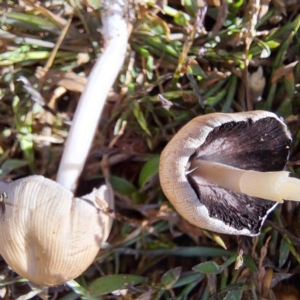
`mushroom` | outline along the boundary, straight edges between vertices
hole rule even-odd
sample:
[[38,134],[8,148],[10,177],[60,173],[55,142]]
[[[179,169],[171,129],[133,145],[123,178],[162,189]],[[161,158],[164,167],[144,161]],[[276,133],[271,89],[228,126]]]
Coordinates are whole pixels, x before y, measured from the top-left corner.
[[102,32],[105,42],[105,50],[101,55],[94,66],[88,79],[87,85],[80,99],[74,116],[58,171],[56,181],[72,191],[76,191],[77,181],[81,173],[92,143],[105,102],[110,90],[116,79],[123,65],[127,51],[128,40],[129,36],[128,27],[131,28],[130,18],[124,18],[129,12],[132,13],[131,4],[126,1],[120,0],[104,0],[102,3],[103,6],[101,12],[102,18],[101,20],[103,25]]
[[127,50],[129,18],[123,18],[129,11],[132,17],[131,2],[120,0],[103,0],[101,9],[103,29],[103,35],[106,45],[105,50],[96,63],[89,77],[87,86],[78,104],[59,169],[56,182],[41,176],[31,176],[12,182],[0,182],[0,253],[8,264],[19,274],[39,285],[48,286],[55,286],[77,277],[92,263],[101,246],[105,241],[111,228],[112,220],[104,211],[108,208],[113,208],[113,193],[110,185],[106,177],[106,184],[81,198],[75,198],[73,194],[90,148],[106,98],[123,64]]
[[4,259],[17,273],[38,285],[47,286],[55,286],[60,285],[71,279],[78,277],[93,261],[98,252],[101,245],[107,238],[112,224],[112,219],[101,210],[106,206],[112,204],[113,198],[111,192],[106,185],[81,198],[75,198],[72,192],[55,182],[42,176],[33,175],[11,182],[0,182],[1,199],[4,204],[0,224],[0,252]]
[[300,200],[300,180],[289,177],[289,172],[283,171],[287,160],[292,139],[287,127],[275,114],[264,111],[253,111],[238,113],[216,113],[204,115],[193,119],[180,130],[167,145],[161,155],[159,171],[159,175],[162,188],[166,196],[172,203],[177,211],[188,221],[196,226],[220,233],[245,235],[252,236],[258,235],[267,216],[282,200]]

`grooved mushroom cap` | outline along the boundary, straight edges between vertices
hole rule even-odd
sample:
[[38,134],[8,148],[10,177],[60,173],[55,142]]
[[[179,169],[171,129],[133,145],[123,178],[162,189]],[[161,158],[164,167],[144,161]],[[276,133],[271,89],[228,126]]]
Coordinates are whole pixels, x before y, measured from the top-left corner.
[[57,286],[77,277],[88,268],[93,261],[99,250],[101,245],[106,239],[110,231],[112,219],[97,209],[96,199],[112,206],[109,186],[104,185],[84,197],[87,201],[74,197],[72,193],[59,184],[42,176],[30,176],[13,182],[0,182],[0,191],[5,194],[5,208],[2,212],[0,224],[0,253],[8,264],[20,275],[39,285],[46,286]]
[[177,211],[189,222],[199,227],[221,233],[254,236],[259,234],[264,221],[269,213],[277,206],[276,202],[249,196],[226,189],[203,178],[194,178],[191,174],[193,170],[189,169],[192,161],[196,159],[210,161],[245,170],[268,172],[281,171],[285,166],[289,153],[289,149],[291,142],[291,136],[286,126],[275,114],[264,111],[252,111],[240,113],[216,113],[205,115],[195,118],[188,123],[175,135],[162,152],[160,160],[159,175],[162,188],[166,196],[174,206]]

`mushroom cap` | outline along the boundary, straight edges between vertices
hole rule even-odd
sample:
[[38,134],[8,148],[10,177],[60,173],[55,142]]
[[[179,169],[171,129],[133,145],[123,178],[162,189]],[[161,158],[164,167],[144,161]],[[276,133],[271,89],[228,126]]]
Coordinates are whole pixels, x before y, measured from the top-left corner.
[[30,176],[13,182],[0,182],[0,191],[6,193],[5,210],[0,223],[0,253],[8,264],[20,275],[39,285],[46,286],[57,286],[77,277],[88,268],[95,258],[102,244],[106,239],[110,231],[113,219],[101,212],[91,202],[96,200],[110,202],[109,187],[104,185],[84,197],[87,201],[80,198],[75,198],[72,193],[59,184],[42,176]]
[[187,173],[190,163],[190,159],[199,158],[220,163],[241,169],[265,172],[280,171],[284,168],[289,154],[289,149],[292,139],[286,126],[274,113],[263,111],[252,111],[239,113],[213,113],[194,118],[183,127],[179,131],[166,146],[161,155],[160,161],[159,174],[162,189],[166,196],[174,206],[177,211],[189,222],[199,227],[221,233],[254,236],[259,234],[264,221],[269,213],[277,206],[275,202],[245,195],[240,193],[233,192],[212,184],[204,180],[196,181]]

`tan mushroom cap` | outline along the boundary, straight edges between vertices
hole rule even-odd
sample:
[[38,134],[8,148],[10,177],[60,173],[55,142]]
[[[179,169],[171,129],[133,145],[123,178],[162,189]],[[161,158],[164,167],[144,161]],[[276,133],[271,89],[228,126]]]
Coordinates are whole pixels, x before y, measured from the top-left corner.
[[[199,197],[188,179],[188,169],[191,157],[197,152],[199,148],[205,144],[207,138],[215,129],[225,125],[234,123],[239,124],[250,124],[254,124],[264,119],[273,120],[276,124],[283,136],[284,143],[279,145],[284,151],[281,158],[282,162],[268,170],[264,170],[258,167],[258,171],[279,171],[283,169],[289,152],[288,147],[291,141],[291,136],[285,125],[275,114],[264,111],[250,111],[252,112],[234,113],[229,114],[221,113],[215,113],[201,116],[195,118],[188,123],[175,135],[162,152],[160,160],[159,175],[162,189],[166,196],[174,206],[177,211],[189,222],[199,227],[221,233],[247,235],[253,236],[259,234],[262,225],[269,212],[275,208],[277,203],[266,201],[266,206],[263,215],[259,216],[259,224],[256,230],[243,226],[238,228],[229,222],[221,220],[210,213],[205,204]],[[220,148],[218,156],[222,155],[224,140],[215,143],[215,146]],[[254,205],[261,199],[246,196],[248,202]],[[247,162],[248,169],[251,162]],[[263,134],[263,129],[258,135]],[[222,201],[222,197],[217,201]],[[246,130],[243,134],[247,135]],[[240,212],[236,213],[237,217]],[[250,128],[252,125],[246,126]],[[264,134],[268,135],[268,131]],[[239,193],[238,197],[242,196]]]
[[109,187],[105,185],[85,196],[89,201],[74,197],[72,193],[59,184],[42,176],[30,176],[13,182],[0,182],[0,191],[6,195],[5,206],[0,224],[0,253],[12,269],[22,276],[39,285],[46,286],[57,286],[77,277],[90,266],[98,252],[101,245],[106,239],[110,231],[112,220],[109,216],[99,211],[93,203],[97,199],[106,203],[112,205]]

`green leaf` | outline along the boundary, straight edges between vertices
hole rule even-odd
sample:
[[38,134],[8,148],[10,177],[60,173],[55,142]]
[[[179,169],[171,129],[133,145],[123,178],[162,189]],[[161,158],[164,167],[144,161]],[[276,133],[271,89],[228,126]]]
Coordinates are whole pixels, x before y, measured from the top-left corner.
[[143,187],[146,183],[149,180],[155,175],[158,173],[159,163],[160,156],[155,156],[153,157],[147,161],[141,170],[139,175],[139,179],[138,179],[140,187]]
[[215,242],[219,244],[222,248],[227,249],[225,242],[223,240],[220,235],[213,233],[212,236],[213,234],[213,238]]
[[125,196],[130,196],[137,191],[133,184],[126,180],[122,178],[115,176],[110,176],[110,181],[114,190],[119,193]]
[[232,291],[228,292],[224,299],[225,300],[238,300],[242,299],[241,296],[242,298],[243,291],[237,290],[236,291]]
[[96,9],[100,9],[101,8],[101,4],[103,4],[98,0],[89,0],[89,4],[93,7],[92,8],[96,10]]
[[178,58],[179,54],[170,44],[166,44],[163,40],[157,37],[151,37],[149,36],[145,38],[145,42],[149,45],[155,48],[161,53],[167,52],[165,53],[175,57]]
[[75,293],[84,297],[86,297],[88,294],[87,290],[77,282],[75,280],[71,280],[66,283],[74,292],[77,292]]
[[17,278],[12,278],[1,280],[0,281],[0,287],[2,287],[10,284],[19,283],[25,283],[29,281],[28,279],[21,277],[15,277]]
[[166,272],[162,277],[161,281],[165,288],[168,289],[172,288],[172,286],[176,283],[179,278],[181,273],[182,267],[177,267],[172,269],[171,269]]
[[206,276],[202,274],[197,272],[190,272],[188,273],[182,274],[178,281],[172,286],[174,288],[184,286],[194,282],[198,282],[202,281],[205,277]]
[[193,267],[192,269],[201,273],[208,274],[218,274],[222,272],[223,268],[218,265],[213,261],[209,261],[207,262],[201,263]]
[[206,99],[214,95],[218,92],[219,92],[222,87],[227,83],[228,79],[229,78],[227,78],[219,80],[216,84],[215,84],[211,87],[207,89],[206,93],[205,93],[203,98]]
[[143,282],[147,279],[146,278],[141,276],[125,275],[127,274],[123,275],[117,274],[119,275],[110,275],[102,277],[99,278],[93,281],[90,286],[89,289],[91,295],[103,295],[117,290],[126,288],[129,286],[138,284]]
[[279,268],[281,268],[285,263],[288,257],[290,251],[289,250],[289,245],[285,239],[283,238],[282,237],[280,245],[279,258]]
[[272,49],[276,48],[280,46],[280,43],[274,40],[270,40],[266,42],[267,46]]
[[262,50],[262,51],[260,55],[261,58],[266,58],[270,56],[271,55],[271,51],[269,45],[262,41],[263,40],[258,40],[258,45]]
[[25,166],[28,165],[28,162],[24,160],[16,159],[9,159],[4,162],[1,167],[1,176],[3,176],[7,175],[12,171],[14,170]]
[[147,58],[146,68],[147,72],[147,76],[149,80],[150,78],[150,81],[153,77],[154,61],[154,60],[153,56],[149,55]]
[[207,78],[207,76],[206,74],[202,69],[197,61],[193,59],[190,59],[188,67],[187,72],[196,76],[201,76],[203,78]]
[[253,260],[252,257],[248,256],[250,255],[244,254],[243,257],[244,265],[250,269],[251,271],[256,272],[257,272],[258,269],[257,266]]
[[236,0],[238,1],[233,1],[232,3],[235,8],[238,8],[242,6],[243,2],[243,0]]
[[235,93],[237,89],[236,87],[237,85],[237,76],[233,75],[232,75],[230,79],[228,91],[227,95],[225,99],[225,101],[223,105],[222,112],[227,112],[229,111],[231,106],[232,106],[232,101],[233,103]]
[[19,96],[15,96],[12,105],[14,114],[14,118],[17,130],[20,132],[17,135],[20,147],[22,150],[31,170],[34,171],[34,163],[33,165],[34,157],[34,152],[33,141],[31,137],[30,136],[32,132],[32,125],[33,119],[32,114],[28,113],[21,104]]
[[[44,18],[37,16],[28,13],[28,14],[16,12],[6,12],[6,17],[4,21],[3,19],[4,24],[8,24],[14,26],[28,29],[32,30],[37,31],[41,29],[44,31],[50,31],[56,33],[59,27],[59,26]],[[5,12],[1,11],[0,11],[1,16]]]
[[139,105],[135,100],[134,104],[133,113],[138,123],[143,130],[150,136],[151,136],[151,134],[148,128],[146,120],[143,113],[140,109]]
[[189,0],[185,0],[183,1],[182,1],[184,5],[185,9],[186,8],[189,13],[195,16],[197,11],[198,11],[199,8],[197,4],[199,2]]
[[279,115],[284,118],[286,118],[292,114],[292,106],[291,99],[289,98],[284,98],[286,99],[282,99],[281,105],[279,107],[276,112]]
[[202,256],[209,257],[213,257],[226,256],[235,254],[235,252],[226,250],[225,249],[210,247],[199,247],[195,246],[197,247],[177,247],[173,249],[160,249],[153,251],[148,252],[153,255],[160,255],[164,254],[173,255],[184,257],[198,257]]
[[142,47],[138,47],[140,48],[137,48],[137,52],[141,55],[146,58],[148,58],[150,54],[148,50]]
[[284,77],[284,82],[286,90],[287,91],[290,98],[292,98],[295,94],[295,83],[294,74],[292,73],[290,73],[285,76]]
[[218,104],[221,100],[223,100],[226,94],[227,90],[225,89],[221,90],[217,95],[213,96],[212,96],[204,100],[204,104],[207,105],[214,106]]
[[223,267],[227,267],[229,266],[236,261],[237,255],[235,254],[233,255],[231,255],[222,265]]
[[176,15],[174,17],[174,22],[178,25],[183,26],[187,26],[188,22],[188,19],[186,18],[184,13],[180,11],[178,11]]

